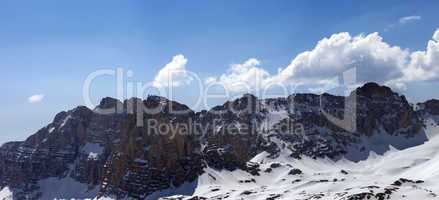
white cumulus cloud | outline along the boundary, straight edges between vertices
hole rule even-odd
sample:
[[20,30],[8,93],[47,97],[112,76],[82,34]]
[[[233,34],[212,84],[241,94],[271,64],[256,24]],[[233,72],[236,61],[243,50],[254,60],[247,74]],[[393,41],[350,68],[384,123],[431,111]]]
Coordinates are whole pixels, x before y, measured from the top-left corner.
[[177,87],[186,85],[190,83],[193,79],[189,74],[189,73],[186,69],[187,60],[183,55],[179,54],[179,55],[174,56],[171,61],[162,68],[157,74],[154,79],[153,84],[154,87],[162,88],[165,87]]
[[392,46],[383,41],[383,38],[377,33],[372,33],[366,36],[362,35],[354,37],[347,32],[334,34],[331,37],[320,40],[312,50],[301,53],[293,59],[291,63],[277,75],[273,77],[273,81],[297,84],[307,84],[319,82],[327,82],[331,80],[335,77],[352,68],[357,68],[358,77],[360,82],[370,81],[385,82],[402,76],[402,70],[406,63],[406,59],[409,54],[408,50],[404,50],[397,46]]
[[431,80],[435,81],[439,80],[439,29],[437,29],[432,38],[427,44],[426,50],[422,51],[416,51],[411,54],[410,58],[410,62],[408,66],[404,71],[405,75],[402,81],[427,81]]
[[318,88],[326,88],[327,85],[337,85],[337,77],[341,76],[345,72],[355,69],[356,73],[356,83],[360,84],[371,81],[386,84],[397,89],[404,89],[406,83],[417,81],[439,81],[439,28],[428,43],[425,51],[411,51],[385,42],[381,36],[377,33],[353,36],[346,32],[338,33],[332,35],[319,41],[313,49],[301,53],[294,57],[289,65],[281,70],[276,74],[272,75],[260,66],[260,61],[254,58],[252,58],[241,64],[232,65],[224,74],[216,77],[209,77],[205,82],[219,82],[225,85],[227,89],[234,91],[239,91],[245,89],[268,85],[272,83],[297,86],[299,85]]
[[40,102],[44,99],[45,95],[41,94],[35,94],[37,95],[33,95],[29,97],[28,98],[28,102],[31,103],[36,103]]
[[240,92],[251,91],[257,87],[261,87],[261,85],[265,84],[270,76],[270,74],[266,71],[263,68],[259,67],[261,63],[258,59],[254,58],[250,58],[241,64],[232,64],[227,72],[218,77],[208,77],[205,81],[206,84],[212,83],[221,84],[228,90],[232,92]]

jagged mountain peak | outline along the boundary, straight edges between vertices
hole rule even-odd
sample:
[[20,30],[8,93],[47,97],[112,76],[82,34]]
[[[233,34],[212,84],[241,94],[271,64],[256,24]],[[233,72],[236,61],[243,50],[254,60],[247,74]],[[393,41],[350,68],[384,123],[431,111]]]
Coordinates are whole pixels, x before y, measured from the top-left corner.
[[102,98],[99,104],[98,106],[97,104],[97,108],[105,109],[108,108],[115,108],[117,104],[121,105],[123,103],[119,100],[111,97],[106,97]]
[[371,98],[375,96],[386,97],[390,97],[394,95],[399,95],[393,91],[392,90],[391,88],[383,85],[379,85],[378,83],[372,82],[367,82],[369,83],[365,83],[363,86],[359,87],[352,92],[354,92],[358,95]]
[[435,99],[431,99],[421,103],[417,103],[418,109],[423,110],[423,111],[432,115],[439,115],[439,100]]

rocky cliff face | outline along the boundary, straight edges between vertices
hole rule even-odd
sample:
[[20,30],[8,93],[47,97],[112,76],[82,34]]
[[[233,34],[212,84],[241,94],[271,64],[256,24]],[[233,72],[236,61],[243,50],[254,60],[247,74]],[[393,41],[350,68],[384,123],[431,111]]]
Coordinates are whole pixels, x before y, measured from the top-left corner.
[[[363,159],[372,151],[383,154],[390,145],[401,149],[420,144],[427,140],[422,128],[425,113],[438,114],[438,101],[432,100],[418,106],[423,108],[415,111],[406,99],[385,86],[369,83],[355,90],[347,97],[329,95],[295,94],[285,98],[259,99],[249,94],[235,100],[227,102],[208,111],[195,112],[183,104],[161,97],[151,96],[144,100],[132,98],[123,102],[110,98],[104,98],[94,111],[82,106],[58,114],[53,121],[23,142],[12,142],[4,144],[0,149],[0,186],[13,188],[16,199],[40,199],[39,181],[51,177],[68,177],[98,191],[98,196],[144,198],[154,192],[195,180],[203,171],[206,166],[216,169],[234,170],[239,168],[258,175],[258,166],[249,162],[254,156],[266,150],[274,158],[281,152],[287,152],[291,157],[298,158],[308,156],[313,158],[326,157],[337,159],[343,157],[356,161]],[[99,111],[115,108],[117,112],[103,113]]]
[[[104,168],[105,173],[102,177],[102,187],[99,195],[114,195],[120,198],[127,196],[138,198],[142,198],[156,191],[179,185],[186,181],[193,181],[202,172],[203,164],[201,161],[200,142],[196,135],[190,133],[192,126],[191,122],[195,121],[195,113],[186,106],[160,97],[151,96],[145,101],[138,99],[130,100],[137,105],[143,105],[146,109],[155,110],[151,113],[141,113],[139,116],[136,111],[131,114],[126,114],[121,130],[122,134],[118,139],[116,146],[106,161]],[[138,123],[138,118],[142,119],[142,127]],[[130,105],[126,101],[123,105]]]
[[429,100],[423,103],[419,103],[417,104],[418,110],[418,112],[424,115],[426,114],[435,116],[434,115],[438,116],[439,114],[439,100],[431,99],[433,100]]
[[[120,136],[122,117],[117,115],[107,115],[103,116],[95,114],[93,111],[85,107],[78,107],[70,111],[57,114],[52,123],[43,128],[23,142],[17,142],[7,143],[0,148],[1,159],[0,160],[1,175],[0,179],[3,186],[7,185],[14,188],[20,188],[16,194],[17,198],[21,198],[28,194],[29,190],[35,189],[37,181],[49,177],[57,177],[70,176],[81,182],[92,185],[99,184],[103,169],[103,164],[110,153],[113,145],[111,142]],[[32,194],[31,198],[39,198],[38,192]]]

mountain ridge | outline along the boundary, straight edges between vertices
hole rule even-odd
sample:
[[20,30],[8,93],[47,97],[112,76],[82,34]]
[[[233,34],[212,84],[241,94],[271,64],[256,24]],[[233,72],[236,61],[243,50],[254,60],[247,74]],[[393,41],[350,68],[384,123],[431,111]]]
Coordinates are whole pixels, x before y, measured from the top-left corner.
[[[426,116],[436,115],[437,99],[417,104],[417,110],[410,105],[404,96],[393,92],[390,88],[373,83],[367,83],[346,97],[332,95],[296,94],[274,99],[259,99],[253,95],[247,94],[239,98],[203,111],[195,112],[185,105],[162,97],[150,96],[145,100],[133,98],[122,101],[109,97],[103,98],[98,106],[93,110],[83,106],[79,106],[71,110],[58,113],[52,122],[21,142],[10,142],[0,146],[0,183],[2,188],[7,187],[14,191],[16,198],[38,199],[45,195],[40,191],[41,181],[52,177],[67,178],[85,184],[87,188],[97,191],[94,195],[101,197],[106,196],[140,198],[146,198],[155,192],[196,180],[208,168],[231,171],[242,170],[255,175],[262,173],[258,166],[248,162],[257,155],[265,151],[273,158],[286,154],[295,159],[306,157],[314,158],[347,159],[357,162],[366,159],[371,151],[381,155],[390,150],[389,145],[400,149],[404,149],[422,144],[428,140],[424,130]],[[351,107],[345,108],[346,102],[355,97],[356,117],[355,122],[358,128],[352,133],[333,124],[322,112],[341,118]],[[182,125],[193,129],[178,127],[163,134],[151,134],[148,129],[150,125],[148,120],[154,120],[159,125]],[[95,112],[117,106],[119,106],[115,113],[107,115],[99,114]],[[139,106],[157,111],[150,113],[139,113]],[[303,131],[291,134],[298,125],[303,126]],[[59,194],[58,198],[73,198]],[[143,126],[137,126],[140,117]],[[172,111],[184,111],[176,114]]]

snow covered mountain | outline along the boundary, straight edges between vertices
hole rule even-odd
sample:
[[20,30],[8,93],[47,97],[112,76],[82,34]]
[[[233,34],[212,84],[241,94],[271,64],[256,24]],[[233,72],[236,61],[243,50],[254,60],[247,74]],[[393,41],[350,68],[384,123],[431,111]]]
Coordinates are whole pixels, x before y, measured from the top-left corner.
[[[346,97],[323,94],[294,94],[284,98],[260,99],[248,94],[207,111],[195,112],[183,104],[161,97],[151,96],[144,100],[132,98],[123,102],[105,97],[94,111],[82,106],[58,114],[52,122],[24,141],[6,143],[0,149],[0,199],[159,199],[370,199],[436,199],[439,192],[439,156],[438,152],[439,142],[439,101],[432,100],[412,106],[403,96],[393,92],[390,88],[373,83],[367,83]],[[121,108],[119,112],[108,114],[93,112],[116,107]],[[153,113],[138,112],[140,106],[158,111]],[[151,126],[172,126],[167,131],[158,131]],[[143,126],[139,126],[140,118]]]
[[[253,199],[257,200],[276,199],[283,200],[298,199],[326,199],[330,200],[339,199],[439,199],[438,193],[439,189],[437,182],[439,178],[439,137],[434,137],[422,145],[402,150],[397,150],[393,148],[381,156],[372,152],[366,160],[358,162],[353,162],[346,159],[335,161],[328,159],[314,159],[307,157],[300,159],[291,158],[288,154],[282,154],[278,157],[273,159],[266,153],[261,153],[250,161],[257,163],[260,170],[260,175],[255,176],[241,170],[229,171],[225,170],[219,171],[208,167],[202,176],[190,185],[192,190],[188,190],[189,185],[185,187],[190,196],[176,195],[163,199]],[[437,129],[437,125],[428,128]]]

